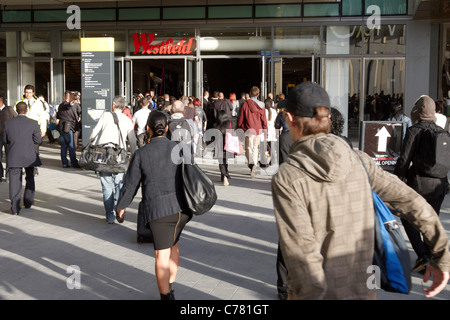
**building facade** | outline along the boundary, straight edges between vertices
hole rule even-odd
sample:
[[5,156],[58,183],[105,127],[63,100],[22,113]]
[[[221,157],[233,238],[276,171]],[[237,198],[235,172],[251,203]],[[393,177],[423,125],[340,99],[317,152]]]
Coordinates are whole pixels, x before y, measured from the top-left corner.
[[339,109],[348,120],[344,133],[356,139],[359,134],[359,123],[363,120],[383,120],[389,113],[389,103],[395,100],[403,103],[406,115],[410,113],[416,99],[424,93],[436,99],[448,99],[450,87],[450,16],[449,1],[370,0],[313,1],[269,0],[174,0],[75,2],[19,0],[3,0],[0,9],[0,95],[5,96],[10,104],[21,98],[25,84],[35,84],[36,94],[43,94],[50,103],[55,105],[60,104],[64,90],[81,91],[80,39],[87,37],[113,37],[115,63],[114,92],[125,96],[129,104],[134,94],[154,90],[158,94],[202,96],[204,91],[222,91],[227,95],[233,92],[239,97],[241,92],[248,92],[252,85],[260,86],[263,100],[270,93],[287,95],[290,88],[303,81],[319,82],[328,92],[333,106]]

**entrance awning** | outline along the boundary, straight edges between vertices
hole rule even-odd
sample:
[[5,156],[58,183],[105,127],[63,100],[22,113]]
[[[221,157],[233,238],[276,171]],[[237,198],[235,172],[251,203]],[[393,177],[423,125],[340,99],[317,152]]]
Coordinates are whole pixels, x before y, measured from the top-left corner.
[[417,8],[414,14],[414,20],[423,20],[442,21],[442,22],[446,21],[450,21],[450,0],[418,0],[414,2]]

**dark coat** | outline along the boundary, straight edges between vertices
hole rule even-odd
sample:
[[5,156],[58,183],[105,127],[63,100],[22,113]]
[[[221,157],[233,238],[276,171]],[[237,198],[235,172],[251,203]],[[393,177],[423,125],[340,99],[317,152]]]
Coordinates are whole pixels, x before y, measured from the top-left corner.
[[5,106],[0,112],[0,138],[1,140],[4,124],[7,120],[8,120],[12,118],[17,117],[17,114],[13,107],[9,106]]
[[7,163],[9,168],[20,167],[24,168],[29,167],[34,167],[42,165],[36,146],[42,143],[41,132],[37,121],[30,119],[24,115],[17,115],[19,116],[6,121],[3,130],[3,143],[8,146],[6,150],[7,158]]
[[408,128],[406,134],[402,147],[401,155],[397,161],[394,174],[404,181],[417,192],[428,199],[437,198],[441,197],[446,191],[447,183],[448,185],[447,177],[441,178],[423,176],[418,173],[417,166],[413,160],[415,155],[419,149],[418,145],[421,140],[421,136],[424,132],[423,126],[436,130],[438,126],[432,121],[421,121],[420,124],[416,124]]
[[228,99],[218,99],[214,104],[214,117],[216,120],[221,110],[224,110],[227,114],[228,118],[231,119],[232,117],[232,111],[233,107],[231,103]]
[[60,132],[64,127],[64,123],[68,123],[70,124],[70,128],[72,131],[76,131],[77,127],[78,118],[77,109],[78,104],[73,105],[66,101],[64,101],[59,105],[58,110],[56,117],[59,121],[59,126]]
[[174,163],[171,158],[174,147],[177,147],[177,143],[164,137],[158,137],[150,140],[150,142],[135,152],[132,158],[126,174],[124,182],[117,205],[117,210],[124,209],[130,205],[140,186],[141,187],[143,208],[147,222],[161,218],[180,212],[186,211],[187,207],[182,188],[182,169],[181,164]]

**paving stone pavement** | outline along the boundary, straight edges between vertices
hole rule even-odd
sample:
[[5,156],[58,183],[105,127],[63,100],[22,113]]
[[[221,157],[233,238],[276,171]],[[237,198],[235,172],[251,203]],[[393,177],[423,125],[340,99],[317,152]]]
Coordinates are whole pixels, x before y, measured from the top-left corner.
[[[110,225],[105,221],[100,180],[93,172],[72,168],[62,169],[59,153],[59,145],[44,143],[39,150],[43,164],[36,179],[36,203],[29,209],[22,209],[19,216],[10,215],[7,181],[0,184],[0,300],[159,300],[159,296],[154,271],[154,253],[152,244],[138,244],[136,240],[137,206],[140,200],[140,190],[128,210],[125,223]],[[260,171],[256,179],[251,180],[242,156],[229,166],[232,178],[229,186],[221,186],[218,166],[210,156],[198,161],[200,165],[215,182],[218,195],[217,203],[210,212],[193,218],[186,227],[180,240],[180,265],[175,286],[176,298],[180,300],[277,300],[275,263],[277,248],[277,234],[270,188],[271,174],[276,167]],[[422,283],[419,275],[413,275],[413,290],[408,296],[378,291],[378,298],[382,300],[423,300]],[[440,216],[446,230],[450,231],[450,195],[447,195]],[[450,299],[449,286],[435,299],[446,300]],[[415,255],[411,249],[411,260],[415,262]]]

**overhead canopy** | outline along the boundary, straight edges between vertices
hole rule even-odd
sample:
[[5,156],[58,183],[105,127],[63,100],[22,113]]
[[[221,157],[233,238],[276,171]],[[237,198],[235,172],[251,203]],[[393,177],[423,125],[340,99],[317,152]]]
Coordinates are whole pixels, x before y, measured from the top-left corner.
[[423,0],[421,1],[416,1],[416,3],[420,2],[417,7],[415,11],[414,18],[416,20],[435,20],[450,21],[450,0]]

